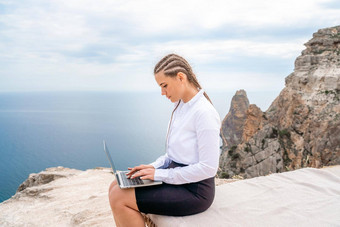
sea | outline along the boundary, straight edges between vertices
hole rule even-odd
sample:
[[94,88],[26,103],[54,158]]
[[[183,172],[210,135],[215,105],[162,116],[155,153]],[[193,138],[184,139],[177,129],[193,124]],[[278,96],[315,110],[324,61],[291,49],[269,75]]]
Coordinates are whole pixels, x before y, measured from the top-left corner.
[[[0,203],[10,198],[14,195],[20,184],[26,180],[31,173],[39,173],[47,168],[60,166],[84,170],[99,167],[110,167],[103,148],[104,139],[113,157],[117,169],[124,169],[144,163],[150,163],[164,153],[167,127],[174,104],[167,99],[158,92],[121,92],[75,91],[58,91],[56,92],[0,92]],[[222,120],[229,111],[230,103],[235,92],[214,92],[208,93]],[[264,112],[279,93],[279,91],[269,92],[247,92],[251,103],[256,103]]]

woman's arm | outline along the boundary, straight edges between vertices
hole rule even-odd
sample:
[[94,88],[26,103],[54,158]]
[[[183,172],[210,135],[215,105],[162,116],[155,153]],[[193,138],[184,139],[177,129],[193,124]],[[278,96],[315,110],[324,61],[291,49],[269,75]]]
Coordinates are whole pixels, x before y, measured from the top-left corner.
[[159,180],[171,184],[182,184],[196,182],[212,177],[214,177],[217,171],[219,159],[219,130],[206,130],[198,133],[198,138],[199,162],[194,164],[183,167],[179,167],[172,169],[156,169],[155,171],[154,180]]
[[[194,119],[195,123],[195,128],[197,145],[198,159],[197,163],[193,164],[183,167],[179,167],[172,169],[156,169],[154,179],[156,180],[160,180],[166,183],[173,184],[180,184],[196,182],[212,177],[214,177],[217,171],[218,167],[220,152],[220,125],[221,125],[219,116],[215,109],[202,109],[198,111],[195,115]],[[180,151],[184,154],[186,151]]]

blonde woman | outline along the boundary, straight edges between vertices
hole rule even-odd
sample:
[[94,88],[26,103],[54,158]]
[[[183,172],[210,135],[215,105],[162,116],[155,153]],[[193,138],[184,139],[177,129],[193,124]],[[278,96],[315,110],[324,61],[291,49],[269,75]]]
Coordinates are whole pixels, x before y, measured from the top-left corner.
[[146,179],[164,181],[161,185],[131,189],[120,189],[115,180],[110,186],[109,193],[110,206],[117,226],[144,226],[144,220],[139,212],[173,216],[182,216],[196,214],[204,211],[209,208],[213,201],[215,193],[214,177],[217,171],[219,156],[219,143],[220,119],[208,96],[202,89],[188,62],[183,58],[175,54],[169,54],[159,61],[154,70],[155,80],[161,88],[161,93],[175,104],[169,124],[166,142],[166,152],[154,162],[148,165],[141,165],[129,169],[128,176],[132,178],[139,177]]

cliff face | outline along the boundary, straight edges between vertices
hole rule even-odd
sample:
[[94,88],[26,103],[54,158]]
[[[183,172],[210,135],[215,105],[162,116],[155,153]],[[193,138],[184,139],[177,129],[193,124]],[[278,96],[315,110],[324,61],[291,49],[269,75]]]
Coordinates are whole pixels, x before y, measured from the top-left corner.
[[243,90],[238,90],[232,99],[229,112],[221,124],[225,126],[221,128],[222,132],[221,134],[223,145],[224,146],[233,146],[240,143],[242,139],[243,129],[242,125],[243,126],[247,117],[246,112],[249,107],[249,101],[247,97],[246,92]]
[[0,226],[115,226],[112,215],[108,199],[108,190],[110,183],[114,180],[114,176],[108,168],[100,168],[83,171],[61,167],[47,169],[37,174],[30,174],[29,178],[19,187],[17,192],[12,198],[0,203]]
[[[15,195],[0,204],[0,227],[27,226],[98,226],[96,227],[116,226],[111,211],[108,198],[108,192],[109,186],[114,179],[111,169],[99,167],[95,169],[89,169],[84,171],[62,167],[53,167],[39,173],[32,173],[25,182],[20,185]],[[236,181],[231,179],[221,179],[215,178],[215,184],[219,185]]]
[[[296,60],[294,72],[287,77],[285,87],[271,105],[265,113],[254,105],[249,105],[246,110],[242,109],[243,120],[236,130],[238,134],[242,132],[241,140],[230,140],[225,134],[231,135],[235,134],[232,127],[225,123],[233,119],[233,114],[230,110],[222,124],[221,135],[223,142],[219,175],[223,177],[231,177],[235,175],[240,175],[246,178],[305,167],[319,167],[330,165],[340,164],[340,33],[340,26],[323,29],[313,34],[313,38],[305,44],[306,48]],[[239,106],[235,102],[232,106]]]

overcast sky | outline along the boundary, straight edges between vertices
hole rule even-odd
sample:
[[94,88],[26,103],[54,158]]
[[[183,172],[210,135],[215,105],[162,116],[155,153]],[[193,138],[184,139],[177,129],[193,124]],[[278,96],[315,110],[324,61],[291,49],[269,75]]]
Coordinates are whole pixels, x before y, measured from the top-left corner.
[[248,91],[280,91],[284,86],[284,78],[294,71],[294,62],[304,48],[303,44],[307,42],[318,29],[340,25],[340,1],[324,0],[211,0],[207,1],[199,0],[188,1],[182,0],[163,1],[139,0],[0,0],[0,91],[88,90],[100,90],[155,91],[159,89],[153,78],[153,66],[165,55],[173,52],[183,56],[190,62],[203,87],[210,91],[234,91],[242,88]]

